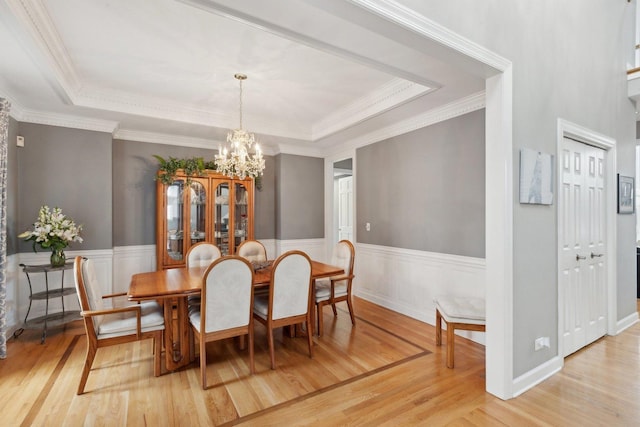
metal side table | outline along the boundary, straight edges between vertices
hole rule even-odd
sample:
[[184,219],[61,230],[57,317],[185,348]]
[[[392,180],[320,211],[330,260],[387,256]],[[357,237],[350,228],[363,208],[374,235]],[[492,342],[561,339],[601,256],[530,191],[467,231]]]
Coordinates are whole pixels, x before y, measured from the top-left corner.
[[[25,316],[23,327],[14,333],[14,337],[20,336],[24,329],[38,329],[42,327],[41,344],[45,342],[48,327],[52,327],[67,323],[81,318],[79,311],[70,311],[65,309],[64,300],[64,296],[77,293],[75,287],[64,287],[64,272],[73,268],[73,261],[71,261],[60,267],[53,267],[49,264],[39,265],[30,265],[20,264],[27,278],[30,293],[29,298],[29,307]],[[33,300],[45,300],[45,315],[32,319],[28,319],[32,305]],[[34,293],[30,275],[36,273],[44,273],[45,283],[45,290]],[[50,288],[49,283],[49,272],[61,272],[60,284],[60,288]],[[49,313],[49,299],[60,297],[62,305],[62,310],[54,313]]]

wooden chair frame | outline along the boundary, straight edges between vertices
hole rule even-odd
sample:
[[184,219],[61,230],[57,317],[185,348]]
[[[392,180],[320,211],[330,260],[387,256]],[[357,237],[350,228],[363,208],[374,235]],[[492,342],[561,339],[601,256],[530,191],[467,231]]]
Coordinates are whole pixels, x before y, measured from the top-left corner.
[[[220,258],[214,261],[207,269],[203,277],[201,296],[201,319],[200,330],[205,332],[200,332],[192,325],[193,337],[199,341],[199,351],[201,378],[201,382],[203,390],[207,390],[206,369],[206,343],[219,340],[235,337],[242,337],[248,334],[249,348],[250,370],[251,375],[255,372],[254,351],[253,299],[254,295],[253,279],[254,273],[251,264],[245,259],[241,257],[232,255]],[[244,326],[217,331],[210,332],[206,333],[206,295],[207,290],[206,281],[209,274],[216,265],[234,258],[246,264],[251,273],[251,286],[250,305],[248,313],[248,324]]]
[[[162,342],[163,330],[158,330],[146,332],[141,332],[141,307],[137,305],[125,307],[100,310],[88,310],[89,306],[89,302],[83,277],[81,263],[85,260],[79,256],[75,258],[74,267],[74,272],[78,286],[78,297],[80,301],[81,308],[81,312],[84,322],[87,339],[87,351],[83,370],[77,392],[78,396],[83,393],[97,350],[101,348],[124,343],[133,342],[144,339],[154,339],[154,376],[161,376],[161,364]],[[123,312],[135,312],[137,322],[135,334],[99,339],[96,334],[94,324],[93,317],[119,313]],[[119,293],[117,294],[105,295],[101,297],[105,299],[128,295],[125,293]]]
[[280,319],[273,319],[273,304],[275,280],[275,274],[280,263],[287,257],[293,255],[301,255],[305,257],[309,263],[309,272],[311,273],[311,261],[307,254],[298,250],[292,250],[283,254],[275,260],[272,267],[270,284],[269,285],[269,300],[267,318],[265,319],[254,313],[254,319],[265,325],[267,329],[268,342],[269,346],[271,365],[271,369],[276,369],[273,330],[280,327],[297,325],[306,322],[307,328],[307,336],[309,352],[309,357],[313,358],[313,345],[311,325],[312,317],[312,293],[313,289],[312,285],[311,274],[309,276],[308,291],[308,303],[306,313],[300,315],[288,317]]
[[[318,336],[322,336],[324,328],[323,321],[323,307],[327,305],[331,305],[333,310],[334,316],[337,316],[336,303],[346,301],[351,319],[352,325],[356,324],[352,300],[352,282],[354,277],[353,271],[355,256],[355,249],[352,243],[347,240],[341,240],[338,244],[346,244],[349,246],[351,253],[351,257],[349,265],[349,272],[352,274],[346,274],[330,278],[330,294],[329,299],[316,302],[318,329]],[[343,280],[347,280],[347,291],[346,295],[335,297],[335,284]]]

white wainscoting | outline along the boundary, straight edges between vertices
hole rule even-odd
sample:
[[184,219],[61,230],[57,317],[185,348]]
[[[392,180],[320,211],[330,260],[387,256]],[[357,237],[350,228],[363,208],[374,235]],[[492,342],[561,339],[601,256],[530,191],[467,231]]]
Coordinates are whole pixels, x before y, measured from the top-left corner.
[[276,254],[279,255],[290,250],[300,250],[305,252],[311,259],[320,261],[327,262],[326,256],[325,239],[306,239],[284,240],[276,240]]
[[[92,259],[95,266],[97,277],[102,286],[104,294],[112,293],[112,270],[113,250],[84,250],[82,251],[64,251],[68,261],[73,261],[76,255],[80,255]],[[22,272],[22,268],[18,264],[17,269],[17,292],[18,321],[17,328],[21,327],[29,306],[29,286],[26,274]],[[64,271],[64,275],[59,271],[47,273],[49,289],[59,288],[62,284],[65,287],[74,287],[73,269]],[[50,252],[39,252],[37,253],[21,253],[16,255],[20,264],[33,265],[50,264]],[[45,291],[45,273],[30,273],[31,284],[33,293]],[[45,315],[46,300],[33,300],[29,314],[29,319]],[[80,310],[77,296],[73,294],[64,297],[64,304],[65,310]],[[51,298],[49,302],[49,313],[61,312],[62,306],[62,298]]]
[[[485,259],[474,258],[363,244],[356,244],[354,291],[356,295],[380,305],[430,324],[435,324],[435,309],[432,299],[439,295],[463,295],[477,297],[485,297]],[[105,294],[127,292],[132,274],[156,270],[155,245],[138,246],[116,247],[112,250],[65,252],[69,261],[76,255],[86,256],[94,261],[97,274]],[[29,293],[26,278],[18,264],[45,264],[49,262],[49,253],[19,253],[8,258],[8,289],[7,304],[9,331],[21,326],[29,303]],[[305,239],[285,240],[265,239],[260,241],[265,245],[269,258],[273,259],[288,250],[297,249],[305,252],[313,259],[326,262],[330,261],[324,239]],[[44,315],[44,302],[34,300],[29,318]],[[36,274],[31,276],[34,292],[44,289],[44,274]],[[460,331],[460,335],[484,344],[484,333]],[[76,295],[65,296],[65,308],[77,310],[78,304]],[[72,270],[66,270],[64,278],[64,286],[74,286]],[[60,273],[49,274],[50,286],[60,286]],[[50,312],[59,310],[61,306],[59,299],[50,301]]]
[[[360,297],[395,311],[435,326],[435,306],[433,301],[436,296],[453,295],[485,298],[485,276],[486,264],[484,259],[387,247],[357,243],[356,248],[354,294]],[[471,339],[484,345],[485,340],[484,333],[465,331],[459,331],[458,335]]]
[[132,275],[139,273],[152,271],[156,271],[156,245],[140,245],[138,246],[114,247],[113,252],[113,293],[124,292],[128,291]]

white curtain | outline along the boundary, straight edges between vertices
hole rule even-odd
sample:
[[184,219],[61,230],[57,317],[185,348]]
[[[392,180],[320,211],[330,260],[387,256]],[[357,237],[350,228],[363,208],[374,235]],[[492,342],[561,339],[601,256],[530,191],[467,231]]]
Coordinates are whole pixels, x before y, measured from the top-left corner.
[[0,97],[0,359],[4,359],[7,357],[6,336],[7,331],[6,322],[6,285],[7,269],[6,260],[7,256],[6,251],[7,246],[6,241],[6,232],[7,220],[6,215],[7,189],[7,162],[8,150],[7,146],[10,102]]

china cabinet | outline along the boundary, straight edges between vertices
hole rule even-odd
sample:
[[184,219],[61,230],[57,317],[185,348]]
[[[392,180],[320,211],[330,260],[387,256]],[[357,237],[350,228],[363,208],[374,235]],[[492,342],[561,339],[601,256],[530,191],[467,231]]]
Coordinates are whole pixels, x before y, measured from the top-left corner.
[[237,246],[245,240],[254,239],[254,181],[249,178],[242,180],[229,178],[214,172],[207,172],[205,176],[192,178],[189,184],[186,176],[179,170],[172,183],[167,185],[157,180],[157,231],[156,236],[157,270],[184,266],[186,252],[193,244],[204,241],[215,243],[224,255],[234,254]]

